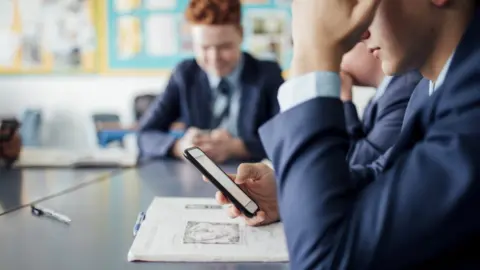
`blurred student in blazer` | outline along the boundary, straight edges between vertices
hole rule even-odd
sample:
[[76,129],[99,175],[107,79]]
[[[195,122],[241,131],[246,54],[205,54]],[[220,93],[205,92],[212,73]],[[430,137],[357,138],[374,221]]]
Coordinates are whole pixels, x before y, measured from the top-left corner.
[[[363,43],[359,43],[353,49],[343,56],[341,67],[341,77],[342,81],[340,98],[343,102],[347,130],[351,142],[347,157],[350,165],[366,165],[372,163],[394,145],[400,133],[406,109],[413,91],[423,77],[417,70],[396,76],[386,76],[382,70],[381,61],[374,57]],[[362,119],[359,118],[356,107],[352,101],[353,96],[352,91],[353,85],[371,87],[376,88],[376,93],[364,110]]]
[[[260,126],[278,113],[277,91],[283,80],[280,67],[276,62],[258,60],[251,55],[241,50],[243,31],[241,24],[241,0],[191,0],[184,15],[190,24],[195,57],[182,62],[174,69],[163,94],[155,100],[140,122],[138,142],[141,160],[159,158],[168,156],[182,158],[184,148],[198,146],[217,162],[222,162],[233,159],[240,160],[260,160],[266,156],[257,131]],[[182,138],[175,137],[168,133],[170,125],[179,119],[185,124],[186,130]]]

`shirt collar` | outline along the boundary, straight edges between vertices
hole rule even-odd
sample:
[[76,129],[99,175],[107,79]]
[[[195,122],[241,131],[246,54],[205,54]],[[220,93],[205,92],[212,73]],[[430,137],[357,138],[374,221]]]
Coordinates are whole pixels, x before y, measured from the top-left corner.
[[378,87],[376,91],[375,95],[373,99],[375,101],[379,99],[385,92],[387,88],[391,82],[393,78],[393,76],[385,76],[384,78]]
[[445,64],[438,77],[435,83],[431,81],[429,83],[429,95],[432,95],[444,82],[451,64],[455,51],[449,58]]
[[[228,83],[234,85],[239,81],[241,73],[243,69],[244,65],[244,60],[243,55],[241,55],[238,63],[232,72],[224,78],[226,79]],[[222,79],[222,78],[212,74],[207,73],[208,78],[210,86],[212,89],[216,89]]]

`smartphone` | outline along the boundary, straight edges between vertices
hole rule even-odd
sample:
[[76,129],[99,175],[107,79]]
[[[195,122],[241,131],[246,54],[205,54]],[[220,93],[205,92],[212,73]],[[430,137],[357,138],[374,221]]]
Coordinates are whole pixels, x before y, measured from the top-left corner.
[[4,142],[9,141],[10,141],[15,133],[18,129],[20,124],[19,123],[16,119],[4,119],[1,121],[0,128],[0,141]]
[[218,166],[198,147],[192,147],[184,150],[184,156],[206,177],[246,216],[251,218],[258,212],[259,208],[255,201],[250,198],[238,185],[234,183],[222,169]]

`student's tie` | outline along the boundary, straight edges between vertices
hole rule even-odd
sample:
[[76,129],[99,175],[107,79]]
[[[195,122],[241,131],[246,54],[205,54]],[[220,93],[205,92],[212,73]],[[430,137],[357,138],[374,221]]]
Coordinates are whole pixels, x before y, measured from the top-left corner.
[[231,88],[228,82],[224,79],[222,79],[219,84],[217,90],[217,94],[216,98],[214,102],[212,122],[211,128],[213,129],[219,127],[222,123],[222,122],[228,118],[230,109]]

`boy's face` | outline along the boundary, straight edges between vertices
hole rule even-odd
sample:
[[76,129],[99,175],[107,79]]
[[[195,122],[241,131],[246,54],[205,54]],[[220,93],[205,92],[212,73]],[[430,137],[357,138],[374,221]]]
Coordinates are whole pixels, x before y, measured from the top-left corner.
[[382,70],[388,75],[392,75],[405,72],[414,69],[419,69],[428,58],[434,44],[435,28],[437,18],[433,11],[435,7],[431,2],[435,0],[383,0],[378,9],[374,20],[369,28],[370,36],[364,41],[368,48],[374,55],[382,61]]
[[242,32],[237,25],[192,25],[192,34],[195,57],[199,65],[208,73],[221,77],[225,76],[232,72],[238,63],[241,55]]

